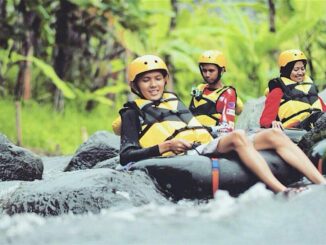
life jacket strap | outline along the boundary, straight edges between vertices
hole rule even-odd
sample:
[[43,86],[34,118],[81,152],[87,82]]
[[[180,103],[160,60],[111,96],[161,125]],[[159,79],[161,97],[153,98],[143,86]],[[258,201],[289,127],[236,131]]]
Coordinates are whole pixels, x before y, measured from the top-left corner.
[[283,123],[289,120],[294,117],[295,117],[300,114],[302,113],[309,112],[310,114],[314,112],[319,112],[320,110],[321,109],[313,108],[307,108],[309,109],[302,110],[294,114],[293,114],[290,116],[286,118],[284,118],[280,121]]
[[181,128],[174,131],[172,135],[167,138],[166,139],[165,141],[173,139],[173,138],[181,132],[189,130],[198,129],[206,129],[206,127],[202,126],[187,126],[182,128]]

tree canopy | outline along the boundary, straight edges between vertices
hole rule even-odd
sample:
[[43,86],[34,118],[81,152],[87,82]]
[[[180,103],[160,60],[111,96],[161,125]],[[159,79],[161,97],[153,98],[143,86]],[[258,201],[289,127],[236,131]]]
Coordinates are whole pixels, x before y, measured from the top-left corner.
[[33,99],[40,102],[54,103],[55,107],[60,110],[64,107],[64,100],[73,99],[84,104],[86,110],[91,110],[97,102],[119,106],[128,98],[129,91],[126,81],[126,64],[137,56],[145,54],[156,54],[165,59],[168,64],[173,82],[171,87],[187,102],[192,85],[200,83],[201,79],[196,59],[202,51],[209,49],[218,49],[225,53],[228,63],[223,79],[225,83],[236,87],[239,95],[245,100],[250,98],[262,96],[268,80],[278,75],[277,58],[282,50],[296,48],[303,50],[309,60],[308,69],[310,74],[319,86],[324,85],[325,75],[326,30],[325,19],[326,2],[315,0],[259,0],[255,1],[157,0],[103,0],[99,1],[87,0],[0,0],[0,90],[2,96],[12,96],[18,99]]

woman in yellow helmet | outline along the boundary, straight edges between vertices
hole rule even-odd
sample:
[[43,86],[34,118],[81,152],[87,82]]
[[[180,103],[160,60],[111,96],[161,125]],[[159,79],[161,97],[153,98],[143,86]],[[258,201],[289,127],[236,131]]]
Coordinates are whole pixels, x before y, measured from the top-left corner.
[[[152,55],[146,55],[133,60],[129,66],[128,73],[128,81],[132,91],[139,97],[133,101],[127,102],[120,111],[121,119],[121,136],[120,163],[123,165],[152,157],[167,156],[183,154],[197,146],[196,150],[203,154],[216,155],[229,152],[233,150],[237,152],[242,162],[266,184],[270,188],[276,192],[284,191],[288,189],[275,178],[264,159],[259,153],[241,130],[234,131],[213,140],[210,134],[195,118],[175,94],[165,91],[165,86],[169,78],[168,70],[165,64],[159,57]],[[276,141],[271,140],[259,143],[261,149],[275,149],[278,154],[288,163],[306,175],[312,182],[325,185],[326,181],[300,149],[294,144],[285,135],[277,133],[277,130],[271,129],[275,134]]]
[[280,68],[280,78],[270,80],[268,86],[269,92],[265,102],[265,106],[260,119],[260,126],[266,128],[272,127],[287,128],[300,128],[310,130],[312,126],[326,110],[326,105],[318,95],[318,89],[309,76],[306,75],[306,67],[307,59],[302,51],[293,49],[294,50],[287,50],[281,53],[278,60],[278,64]]
[[192,99],[189,108],[193,114],[203,125],[208,127],[208,129],[212,130],[212,135],[216,134],[216,128],[220,131],[224,130],[226,132],[234,130],[235,114],[239,115],[242,111],[243,103],[237,95],[235,88],[224,85],[221,78],[226,70],[227,64],[225,56],[221,51],[215,50],[209,50],[203,52],[200,56],[198,62],[200,71],[205,83],[198,86],[192,89]]

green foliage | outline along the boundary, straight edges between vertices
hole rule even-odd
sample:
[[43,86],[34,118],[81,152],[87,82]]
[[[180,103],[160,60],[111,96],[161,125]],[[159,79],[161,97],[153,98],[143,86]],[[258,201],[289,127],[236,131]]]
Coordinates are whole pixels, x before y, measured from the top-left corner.
[[[136,56],[147,54],[155,54],[168,59],[174,89],[187,104],[190,98],[189,93],[192,86],[202,82],[197,62],[198,57],[201,52],[208,49],[218,49],[224,52],[228,60],[227,71],[223,77],[224,83],[235,86],[241,98],[245,100],[262,96],[269,79],[279,75],[277,60],[278,54],[285,49],[297,48],[302,49],[311,61],[309,68],[314,80],[321,86],[325,86],[326,48],[326,2],[315,0],[275,0],[275,32],[270,31],[269,8],[266,0],[254,1],[210,1],[202,0],[198,1],[178,0],[176,12],[169,0],[154,1],[144,0],[104,0],[100,1],[72,0],[68,1],[73,7],[69,15],[69,38],[66,43],[57,43],[56,36],[61,30],[57,28],[57,15],[61,10],[61,0],[46,0],[26,1],[26,10],[35,15],[40,26],[35,28],[24,23],[23,12],[17,9],[19,1],[7,0],[6,5],[6,16],[0,19],[3,40],[7,40],[4,48],[0,48],[0,78],[2,95],[12,95],[19,70],[18,60],[28,60],[32,62],[32,84],[35,101],[52,101],[54,96],[49,81],[61,90],[66,97],[70,99],[63,115],[54,113],[50,106],[40,107],[32,103],[24,104],[24,111],[31,111],[34,118],[24,115],[24,119],[31,125],[37,125],[38,115],[46,123],[52,125],[56,132],[63,126],[63,117],[71,125],[82,122],[87,119],[84,124],[90,123],[92,130],[96,128],[98,114],[105,115],[105,108],[109,107],[117,114],[118,108],[127,100],[129,89],[125,80],[127,64]],[[64,45],[68,61],[64,78],[60,79],[51,65],[55,63],[53,58],[57,52],[60,45]],[[54,145],[58,143],[57,139],[49,140],[53,132],[48,128],[42,137],[35,139],[24,129],[28,145],[35,146],[45,145],[49,151],[53,151]],[[34,56],[24,57],[19,55],[26,34],[33,30],[38,40],[34,47]],[[97,117],[87,116],[84,108],[89,100],[99,102],[93,113]],[[14,138],[14,130],[8,126],[14,121],[6,120],[4,131],[9,137]],[[67,130],[63,129],[62,135],[80,134],[67,126]],[[69,142],[73,148],[80,143],[80,139]],[[58,126],[53,125],[46,115],[51,115]],[[62,151],[71,153],[71,149]]]
[[[177,24],[175,29],[169,31],[169,21],[174,14],[168,1],[159,2],[155,1],[143,1],[141,7],[151,12],[148,22],[152,25],[145,29],[145,40],[143,32],[137,33],[127,31],[128,35],[124,35],[121,40],[125,47],[138,55],[149,53],[157,54],[163,57],[167,55],[171,57],[174,70],[173,79],[176,90],[187,102],[191,86],[201,81],[196,61],[201,51],[209,49],[220,49],[226,54],[228,61],[227,72],[224,77],[225,82],[236,87],[241,97],[245,99],[262,96],[268,80],[278,75],[277,58],[278,53],[284,49],[297,48],[304,49],[312,40],[306,39],[306,34],[317,28],[326,29],[320,25],[326,5],[323,1],[316,1],[299,0],[291,1],[291,5],[285,5],[282,1],[276,2],[276,33],[271,33],[269,29],[268,5],[264,1],[250,3],[238,1],[228,2],[221,1],[213,2],[200,1],[199,3],[193,3],[189,1],[178,1],[179,11],[177,15]],[[324,76],[320,66],[316,65],[318,69],[317,74]],[[305,43],[301,43],[300,39],[304,39]]]
[[[70,103],[65,107],[65,111],[62,113],[55,112],[50,105],[40,105],[34,102],[30,101],[22,103],[22,113],[21,117],[22,125],[22,136],[23,146],[31,149],[37,152],[47,154],[73,154],[83,141],[83,132],[87,132],[88,136],[99,130],[106,130],[111,131],[111,124],[117,115],[113,113],[117,108],[103,105],[98,107],[90,113],[86,113],[80,106],[75,103]],[[17,139],[15,124],[15,103],[11,100],[0,100],[0,106],[1,110],[0,119],[0,132],[4,134],[15,144]]]
[[[18,55],[16,56],[17,60],[25,60],[23,59],[30,61],[34,64],[49,78],[50,78],[57,88],[61,90],[62,91],[64,96],[70,99],[74,99],[75,98],[75,94],[73,92],[69,87],[67,83],[60,79],[55,72],[52,66],[51,66],[47,64],[41,60],[36,58],[37,57],[29,57],[23,58],[22,56]],[[15,59],[14,56],[13,59]]]

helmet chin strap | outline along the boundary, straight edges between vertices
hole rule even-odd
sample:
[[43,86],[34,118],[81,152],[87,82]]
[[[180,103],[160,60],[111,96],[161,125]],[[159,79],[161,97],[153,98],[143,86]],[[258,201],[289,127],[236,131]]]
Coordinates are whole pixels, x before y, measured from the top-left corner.
[[218,75],[216,79],[215,79],[213,83],[209,83],[205,78],[202,71],[200,64],[199,67],[201,74],[204,79],[204,81],[208,84],[214,84],[214,85],[221,79],[222,75],[223,67],[220,67],[215,64],[213,64],[217,66],[218,71]]
[[[214,85],[218,83],[218,81],[221,79],[222,75],[220,70],[219,73],[219,74],[212,84],[214,84]],[[207,81],[206,80],[206,82],[207,82]]]
[[131,91],[138,96],[143,99],[145,99],[145,98],[140,91],[139,87],[138,87],[137,83],[133,82],[133,83],[135,87],[135,89],[132,85],[131,90]]
[[204,77],[202,72],[201,71],[202,77],[203,77],[205,82],[208,84],[214,84],[215,86],[216,82],[217,84],[220,79],[221,79],[222,75],[222,70],[219,70],[219,74],[216,79],[215,79],[213,83],[209,83]]

